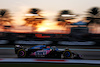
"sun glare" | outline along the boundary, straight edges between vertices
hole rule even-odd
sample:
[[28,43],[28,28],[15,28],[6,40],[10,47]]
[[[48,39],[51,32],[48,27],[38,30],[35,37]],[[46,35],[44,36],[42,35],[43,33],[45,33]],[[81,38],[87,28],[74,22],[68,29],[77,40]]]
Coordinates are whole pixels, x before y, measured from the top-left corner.
[[49,28],[41,27],[36,30],[38,31],[45,31]]
[[66,29],[57,25],[57,22],[52,21],[48,20],[46,20],[42,22],[43,23],[36,26],[38,28],[34,31],[43,32],[45,31],[45,32],[49,30],[66,30]]

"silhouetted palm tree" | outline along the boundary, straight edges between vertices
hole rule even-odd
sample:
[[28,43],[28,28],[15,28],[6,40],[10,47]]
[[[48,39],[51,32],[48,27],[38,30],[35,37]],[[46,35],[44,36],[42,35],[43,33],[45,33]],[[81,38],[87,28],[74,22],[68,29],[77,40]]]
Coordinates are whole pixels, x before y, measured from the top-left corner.
[[9,21],[10,25],[12,20],[9,12],[7,9],[0,9],[0,25],[6,24],[7,21],[8,23]]
[[100,8],[98,7],[91,7],[93,8],[89,9],[87,13],[88,13],[88,14],[87,18],[86,16],[87,20],[89,20],[91,21],[87,24],[93,23],[100,24]]
[[57,24],[60,25],[65,26],[67,24],[66,20],[71,20],[75,18],[73,17],[68,16],[70,17],[64,17],[61,15],[73,15],[72,11],[70,10],[64,10],[60,11],[60,12],[57,17],[56,20],[58,21],[62,21]]
[[31,8],[29,11],[29,13],[34,14],[39,14],[39,13],[41,10],[37,8]]
[[32,8],[27,12],[30,14],[36,14],[36,16],[25,17],[27,18],[23,19],[26,21],[25,25],[29,25],[29,24],[33,26],[35,26],[39,23],[43,23],[41,21],[44,19],[43,16],[40,15],[41,10],[37,8]]
[[95,32],[97,32],[97,29],[100,25],[100,8],[98,7],[91,7],[93,8],[89,9],[87,13],[88,13],[87,18],[86,16],[87,20],[88,20],[90,21],[86,24],[89,25],[91,24],[93,26],[93,30],[95,27]]
[[12,19],[11,18],[9,11],[6,9],[0,9],[0,25],[7,24],[6,22],[9,22],[11,24]]
[[99,12],[99,8],[98,7],[94,7],[92,8],[87,12],[93,15],[97,15]]
[[65,14],[74,14],[70,11],[72,10],[62,10],[60,13],[60,15]]

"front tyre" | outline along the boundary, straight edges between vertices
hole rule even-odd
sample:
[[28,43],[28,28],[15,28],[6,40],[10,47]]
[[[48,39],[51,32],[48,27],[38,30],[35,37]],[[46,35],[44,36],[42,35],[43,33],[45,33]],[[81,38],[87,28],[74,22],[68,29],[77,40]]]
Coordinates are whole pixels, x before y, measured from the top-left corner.
[[26,51],[23,49],[19,49],[17,53],[18,58],[25,58],[26,56]]
[[65,50],[63,53],[64,58],[71,58],[72,54],[70,50]]

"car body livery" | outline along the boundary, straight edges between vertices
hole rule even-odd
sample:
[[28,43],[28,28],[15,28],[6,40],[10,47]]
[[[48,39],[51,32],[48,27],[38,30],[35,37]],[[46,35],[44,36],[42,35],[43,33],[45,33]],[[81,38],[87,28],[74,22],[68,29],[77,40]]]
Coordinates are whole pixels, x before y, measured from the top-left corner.
[[72,52],[68,49],[63,49],[63,50],[56,48],[58,47],[53,46],[39,45],[29,48],[24,48],[21,46],[16,46],[15,48],[15,52],[19,58],[30,57],[39,57],[52,58],[66,58],[69,59],[67,58],[74,59],[81,59],[81,56],[79,54]]

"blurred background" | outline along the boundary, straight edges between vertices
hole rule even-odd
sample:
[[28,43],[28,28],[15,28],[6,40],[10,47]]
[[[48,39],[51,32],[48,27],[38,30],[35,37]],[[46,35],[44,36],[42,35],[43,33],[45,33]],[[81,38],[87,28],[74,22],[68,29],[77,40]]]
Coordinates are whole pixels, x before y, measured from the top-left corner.
[[[99,0],[86,0],[82,1],[78,0],[75,1],[71,0],[36,0],[38,1],[34,0],[29,0],[31,1],[24,0],[20,0],[16,1],[12,0],[6,1],[8,0],[0,0],[0,16],[1,14],[0,19],[0,25],[12,25],[14,26],[12,30],[15,31],[21,32],[20,31],[20,30],[24,32],[29,32],[27,31],[31,32],[29,31],[34,32],[32,31],[41,32],[49,30],[49,32],[63,32],[60,30],[67,30],[67,34],[68,33],[70,33],[69,28],[72,27],[74,26],[72,25],[84,25],[82,26],[87,25],[89,28],[89,26],[93,28],[92,31],[92,33],[98,33],[96,34],[100,33],[99,28],[99,24],[100,24],[99,20],[100,16],[100,10],[99,5],[100,7]],[[16,26],[18,25],[22,25],[20,29],[20,26]],[[26,29],[29,29],[25,31],[24,29],[28,28]],[[66,31],[62,31],[65,32],[66,32]],[[94,21],[93,19],[94,17]],[[23,25],[23,29],[22,27]],[[25,27],[26,26],[28,27]]]
[[[36,0],[38,1],[32,0],[29,1],[25,0],[20,0],[16,1],[12,0],[7,1],[5,0],[2,1],[0,0],[0,36],[0,40],[8,40],[12,42],[16,41],[17,40],[32,40],[36,39],[45,40],[53,40],[56,45],[58,41],[82,41],[86,41],[86,43],[83,44],[86,44],[87,42],[88,41],[92,41],[92,45],[94,44],[94,40],[99,46],[100,32],[100,7],[99,0],[86,0],[82,1],[76,0],[77,1],[69,0]],[[88,45],[91,43],[89,42],[87,43],[89,43]],[[14,36],[14,38],[11,37]],[[62,44],[61,42],[60,44]]]

